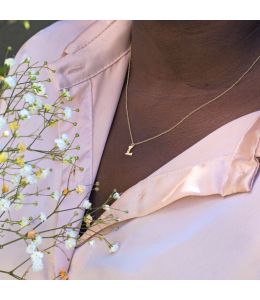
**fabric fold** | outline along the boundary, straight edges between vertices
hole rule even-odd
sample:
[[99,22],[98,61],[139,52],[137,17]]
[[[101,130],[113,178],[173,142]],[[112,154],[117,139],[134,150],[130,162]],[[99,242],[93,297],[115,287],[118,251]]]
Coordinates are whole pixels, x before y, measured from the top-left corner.
[[[232,194],[250,192],[252,189],[255,178],[259,169],[259,149],[260,127],[260,120],[259,113],[257,113],[257,118],[253,120],[253,124],[242,137],[234,151],[228,155],[222,155],[216,158],[178,170],[167,171],[157,175],[152,175],[141,181],[123,193],[120,199],[114,202],[111,206],[111,211],[107,211],[102,214],[103,218],[107,216],[114,210],[115,214],[121,221],[111,224],[99,224],[90,229],[94,231],[84,233],[78,242],[78,248],[95,235],[108,232],[124,221],[148,215],[180,199],[190,196],[205,196],[218,194],[224,197]],[[127,214],[123,211],[129,210]],[[156,186],[161,187],[156,190]],[[238,118],[235,122],[240,120]]]

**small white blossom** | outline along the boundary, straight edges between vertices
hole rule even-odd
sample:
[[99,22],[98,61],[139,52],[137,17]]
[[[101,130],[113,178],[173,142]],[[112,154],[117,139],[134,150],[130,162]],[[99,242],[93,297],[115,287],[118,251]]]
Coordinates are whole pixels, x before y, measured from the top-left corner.
[[90,209],[92,205],[92,203],[88,200],[84,200],[82,204],[82,207],[85,209]]
[[5,198],[0,198],[0,211],[5,212],[9,210],[10,208],[11,203],[10,200],[9,200]]
[[92,239],[88,241],[89,245],[93,247],[95,245],[96,241],[93,239]]
[[25,165],[24,166],[24,167],[20,169],[20,174],[21,176],[25,176],[33,174],[33,169],[31,165],[27,164]]
[[71,249],[75,247],[76,245],[76,239],[74,238],[70,238],[65,241],[65,245],[67,249]]
[[35,96],[31,93],[27,93],[23,96],[23,100],[30,105],[33,105],[34,104],[36,100]]
[[31,116],[30,115],[28,110],[26,109],[22,109],[19,113],[20,116],[22,120],[25,120],[30,119]]
[[35,244],[31,242],[27,247],[26,249],[26,253],[31,254],[35,252],[36,250],[36,245]]
[[109,246],[109,249],[110,253],[114,253],[118,251],[120,247],[120,243],[118,242],[114,243]]
[[0,129],[2,129],[6,124],[7,123],[6,118],[5,118],[2,116],[0,116]]
[[70,119],[72,116],[72,109],[69,107],[65,107],[64,110],[64,119]]
[[6,130],[3,132],[3,136],[6,137],[10,136],[10,131],[9,130]]
[[[11,178],[11,183],[15,185],[18,185],[20,183],[21,177],[22,176],[17,175],[13,175]],[[20,171],[21,173],[21,170]]]
[[36,247],[39,246],[42,242],[42,238],[38,233],[37,235],[33,241],[32,242]]
[[75,163],[76,159],[76,157],[71,155],[67,155],[63,158],[63,162],[66,163],[71,163],[71,164]]
[[69,143],[68,135],[66,134],[62,134],[61,138],[55,139],[55,143],[57,147],[61,150],[65,150]]
[[47,217],[45,213],[41,212],[39,218],[41,221],[41,222],[45,222],[47,219]]
[[26,180],[29,184],[36,184],[38,181],[37,177],[34,175],[29,175],[25,176]]
[[4,81],[5,81],[5,82],[8,86],[9,88],[13,88],[15,87],[17,82],[15,78],[16,77],[11,76],[7,76],[9,77],[6,77]]
[[41,83],[33,83],[32,88],[34,93],[40,96],[46,95],[45,94],[45,90],[46,92],[45,86]]
[[113,197],[112,195],[113,199],[115,199],[116,200],[120,198],[120,194],[117,192],[113,193]]
[[9,67],[10,69],[14,64],[15,66],[16,61],[15,63],[15,59],[11,58],[7,58],[6,60],[5,58],[4,65],[5,65]]
[[44,256],[44,254],[43,253],[39,251],[36,251],[31,254],[31,259],[33,264],[32,266],[32,270],[35,272],[37,272],[43,269],[43,264],[42,260]]
[[105,211],[109,211],[110,210],[110,206],[106,204],[105,203],[102,207]]
[[65,231],[65,235],[70,238],[76,238],[77,236],[77,232],[74,230],[70,228],[67,228]]
[[23,227],[27,226],[30,222],[28,218],[27,217],[23,217],[19,223],[21,227]]

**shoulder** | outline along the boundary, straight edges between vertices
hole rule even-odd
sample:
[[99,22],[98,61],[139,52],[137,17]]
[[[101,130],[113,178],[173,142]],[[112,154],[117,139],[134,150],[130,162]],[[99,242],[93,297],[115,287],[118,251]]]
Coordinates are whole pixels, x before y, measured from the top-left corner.
[[40,31],[33,36],[21,47],[16,56],[16,60],[19,62],[25,57],[30,57],[34,60],[41,60],[54,61],[62,56],[64,49],[84,31],[90,26],[93,21],[58,21]]

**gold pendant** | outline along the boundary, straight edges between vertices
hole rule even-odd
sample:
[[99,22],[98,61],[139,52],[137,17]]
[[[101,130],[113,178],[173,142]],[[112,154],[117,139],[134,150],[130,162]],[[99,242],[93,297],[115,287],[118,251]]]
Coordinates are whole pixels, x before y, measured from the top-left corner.
[[134,148],[135,144],[132,144],[128,146],[128,149],[126,153],[124,154],[130,156],[131,156],[134,154],[130,151]]

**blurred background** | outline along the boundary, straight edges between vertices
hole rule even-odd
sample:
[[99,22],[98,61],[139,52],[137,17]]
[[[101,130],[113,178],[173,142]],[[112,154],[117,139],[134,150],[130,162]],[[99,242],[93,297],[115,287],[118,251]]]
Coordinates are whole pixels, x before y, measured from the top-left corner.
[[57,21],[36,20],[34,21],[6,21],[2,20],[0,23],[0,64],[1,66],[4,60],[7,47],[10,46],[12,47],[11,56],[15,56],[15,55],[19,49],[29,38],[42,29]]

